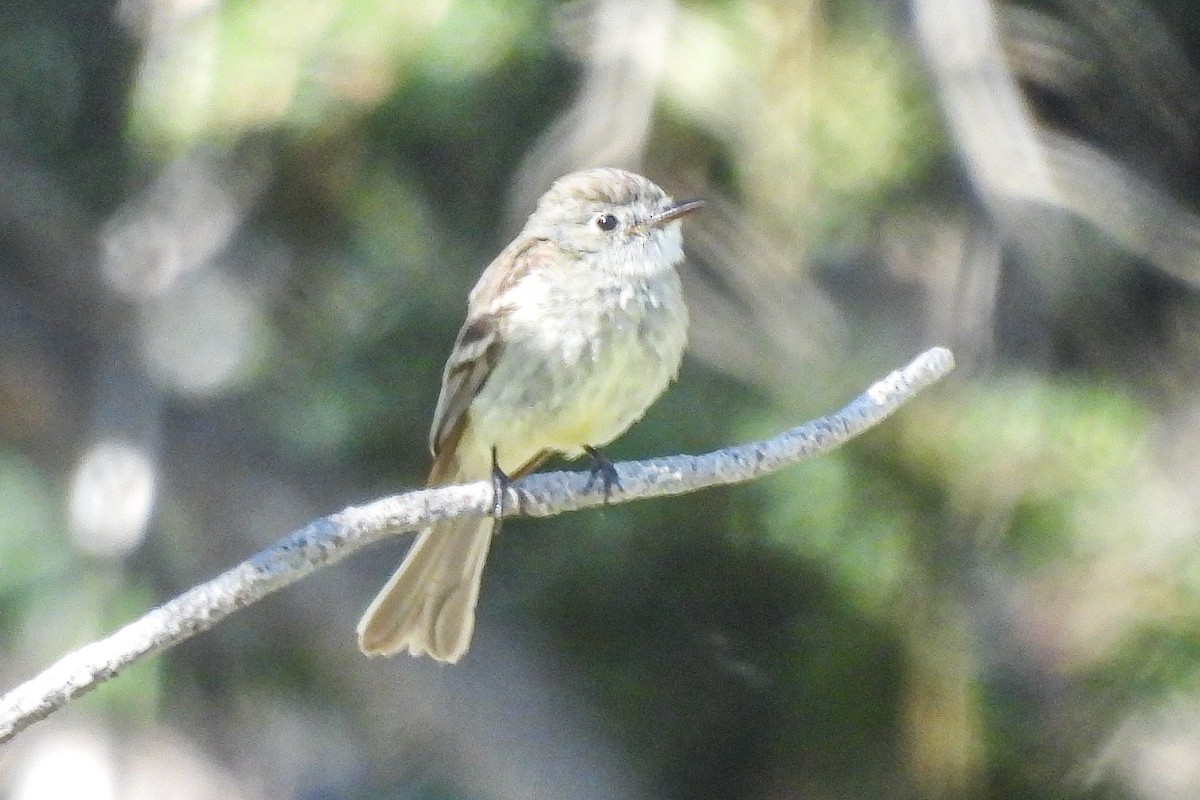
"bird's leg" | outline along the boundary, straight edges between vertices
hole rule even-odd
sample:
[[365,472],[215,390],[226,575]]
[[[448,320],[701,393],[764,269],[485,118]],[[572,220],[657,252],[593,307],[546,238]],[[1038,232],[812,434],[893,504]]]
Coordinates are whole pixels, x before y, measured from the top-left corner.
[[499,466],[496,447],[494,445],[491,449],[492,460],[491,469],[491,478],[493,493],[493,504],[492,513],[496,521],[497,528],[502,520],[504,512],[504,499],[511,479]]
[[592,463],[589,478],[585,486],[585,491],[590,490],[598,477],[601,481],[603,486],[605,503],[609,501],[612,487],[620,488],[619,476],[614,465],[599,449],[585,445],[583,449],[590,456]]

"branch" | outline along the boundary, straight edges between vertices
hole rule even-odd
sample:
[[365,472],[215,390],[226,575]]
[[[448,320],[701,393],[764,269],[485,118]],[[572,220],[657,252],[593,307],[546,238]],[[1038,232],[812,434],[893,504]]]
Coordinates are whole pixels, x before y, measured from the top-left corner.
[[[317,519],[230,570],[182,594],[108,636],[76,650],[0,698],[0,742],[4,742],[129,665],[203,632],[230,614],[385,537],[456,517],[488,515],[493,508],[492,483],[484,482],[426,489],[393,496]],[[794,428],[766,441],[735,446],[698,456],[674,456],[616,465],[621,483],[612,487],[609,503],[685,493],[715,485],[748,481],[831,450],[885,419],[922,389],[939,380],[954,368],[953,355],[945,348],[931,348],[905,367],[882,379],[840,411]],[[510,484],[505,499],[506,516],[548,516],[604,504],[602,487],[587,488],[588,475],[579,471],[534,474]]]

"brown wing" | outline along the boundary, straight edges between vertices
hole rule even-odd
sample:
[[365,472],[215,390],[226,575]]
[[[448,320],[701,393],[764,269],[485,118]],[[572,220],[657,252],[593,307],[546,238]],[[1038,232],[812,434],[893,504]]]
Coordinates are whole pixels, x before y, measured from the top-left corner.
[[468,417],[470,404],[489,378],[502,350],[500,322],[505,312],[505,296],[509,288],[527,274],[531,267],[543,260],[554,257],[557,250],[548,241],[537,239],[516,239],[485,270],[470,294],[467,319],[459,333],[453,350],[444,370],[441,390],[430,431],[429,446],[435,458],[429,481],[433,485],[453,478],[457,467],[456,448]]
[[429,444],[435,459],[430,478],[430,484],[442,483],[453,476],[456,470],[456,449],[467,419],[470,404],[490,376],[501,350],[496,317],[493,313],[467,319],[457,338],[455,347],[444,371],[441,392],[430,431]]

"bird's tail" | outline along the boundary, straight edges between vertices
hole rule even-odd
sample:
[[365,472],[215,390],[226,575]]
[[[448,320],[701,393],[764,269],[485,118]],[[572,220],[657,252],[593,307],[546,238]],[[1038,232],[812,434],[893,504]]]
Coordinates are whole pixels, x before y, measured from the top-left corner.
[[468,649],[474,626],[475,611],[483,569],[495,525],[491,517],[453,520],[436,525],[420,533],[400,566],[367,609],[357,627],[360,650],[369,656],[392,655],[406,648],[414,656],[426,654],[439,661],[453,663],[458,661]]

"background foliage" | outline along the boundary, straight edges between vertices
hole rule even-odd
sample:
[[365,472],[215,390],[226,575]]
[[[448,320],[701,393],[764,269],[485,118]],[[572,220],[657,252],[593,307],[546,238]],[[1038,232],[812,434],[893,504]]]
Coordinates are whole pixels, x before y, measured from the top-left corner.
[[8,1],[0,9],[0,677],[10,687],[62,654],[234,563],[315,515],[424,481],[426,428],[469,287],[554,176],[587,165],[639,168],[675,194],[712,201],[686,229],[693,339],[679,382],[609,454],[616,458],[701,450],[772,433],[842,403],[869,380],[933,343],[954,347],[961,372],[883,428],[833,456],[752,485],[506,527],[488,566],[476,644],[460,667],[360,657],[352,624],[403,551],[398,544],[326,571],[124,676],[16,740],[0,759],[2,793],[11,798],[205,798],[1180,798],[1200,795],[1199,375],[1200,15],[1180,0],[679,0],[556,2],[501,0]]

